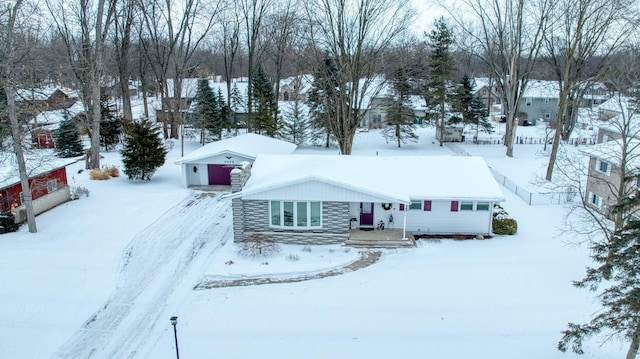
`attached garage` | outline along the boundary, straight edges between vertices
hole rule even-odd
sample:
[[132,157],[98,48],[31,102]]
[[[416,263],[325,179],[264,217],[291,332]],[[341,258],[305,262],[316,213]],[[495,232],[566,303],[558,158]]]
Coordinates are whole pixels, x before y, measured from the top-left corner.
[[253,163],[258,154],[290,154],[298,147],[294,144],[273,138],[251,133],[245,134],[214,142],[206,145],[186,155],[175,163],[181,165],[184,186],[230,186],[230,173],[232,169],[238,166],[243,162]]

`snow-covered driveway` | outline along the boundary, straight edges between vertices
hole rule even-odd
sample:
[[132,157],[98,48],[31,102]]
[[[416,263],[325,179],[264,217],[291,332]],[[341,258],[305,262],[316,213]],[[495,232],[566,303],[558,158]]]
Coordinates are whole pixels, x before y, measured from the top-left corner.
[[118,275],[117,287],[110,297],[56,353],[55,358],[134,358],[149,343],[149,334],[157,324],[167,325],[168,317],[163,316],[166,310],[171,310],[172,295],[180,295],[182,286],[193,286],[194,281],[219,248],[231,238],[231,217],[229,200],[223,200],[220,193],[194,192],[136,236],[124,252]]

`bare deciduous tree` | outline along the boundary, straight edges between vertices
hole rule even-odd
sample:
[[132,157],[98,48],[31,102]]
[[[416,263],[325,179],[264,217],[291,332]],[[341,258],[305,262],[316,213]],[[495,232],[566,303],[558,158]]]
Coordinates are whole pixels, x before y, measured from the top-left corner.
[[539,55],[543,36],[547,28],[551,0],[463,0],[460,7],[444,4],[447,10],[458,26],[474,54],[483,61],[490,70],[501,92],[506,120],[506,131],[504,141],[507,156],[512,157],[518,122],[518,114],[523,95]]
[[90,155],[88,168],[100,168],[100,159],[101,81],[105,71],[104,64],[105,41],[113,23],[116,9],[117,0],[75,0],[70,2],[62,0],[47,0],[47,5],[54,21],[57,29],[65,44],[69,65],[79,83],[84,106],[88,117],[91,141]]
[[28,227],[29,232],[33,233],[37,232],[37,227],[35,219],[35,214],[33,206],[31,189],[29,185],[29,179],[22,146],[22,132],[19,125],[15,99],[17,86],[16,81],[15,69],[18,63],[19,57],[16,50],[16,37],[18,17],[24,15],[23,0],[17,0],[4,3],[0,9],[0,46],[2,46],[2,53],[0,56],[0,80],[5,93],[7,102],[5,109],[9,118],[14,152],[15,152],[22,189],[24,204],[26,208]]
[[[388,0],[366,0],[354,1],[332,0],[313,0],[306,3],[306,11],[309,22],[306,32],[315,51],[313,60],[319,64],[323,62],[327,54],[337,65],[337,73],[327,76],[337,76],[337,89],[333,92],[336,115],[328,119],[327,127],[338,142],[341,154],[350,155],[356,130],[364,115],[370,97],[374,97],[384,85],[381,76],[385,51],[402,39],[414,15],[413,9],[405,3]],[[327,68],[319,65],[315,68]]]
[[546,54],[559,83],[559,103],[554,136],[545,179],[551,181],[556,160],[557,151],[561,140],[567,140],[575,126],[580,100],[586,89],[597,79],[601,77],[608,59],[625,41],[632,32],[625,14],[629,12],[632,2],[628,0],[564,0],[555,2],[552,10],[551,26],[544,36]]

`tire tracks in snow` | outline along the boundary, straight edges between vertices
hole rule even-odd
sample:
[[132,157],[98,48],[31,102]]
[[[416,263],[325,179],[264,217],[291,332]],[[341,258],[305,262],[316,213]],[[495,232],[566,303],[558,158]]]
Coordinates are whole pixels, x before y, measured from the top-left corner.
[[54,358],[134,358],[138,350],[145,345],[151,332],[158,322],[170,296],[196,262],[209,258],[223,245],[230,234],[231,215],[228,200],[221,199],[219,193],[194,192],[136,236],[125,250],[119,270],[116,288],[110,297],[55,354]]

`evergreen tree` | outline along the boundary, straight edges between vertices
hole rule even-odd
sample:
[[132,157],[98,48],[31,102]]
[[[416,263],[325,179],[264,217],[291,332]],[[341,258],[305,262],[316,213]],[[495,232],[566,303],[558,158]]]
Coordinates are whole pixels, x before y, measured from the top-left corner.
[[117,115],[117,112],[115,103],[109,101],[109,96],[103,95],[100,103],[101,109],[100,136],[100,142],[107,152],[120,141],[120,136],[122,132],[124,124],[124,121],[122,117]]
[[213,125],[216,131],[212,131],[217,135],[219,141],[222,137],[222,129],[229,127],[229,119],[231,111],[223,95],[222,90],[218,87],[218,92],[216,97],[216,101],[218,110],[218,118],[215,119],[215,123]]
[[217,130],[217,125],[220,115],[217,98],[209,85],[208,79],[204,78],[198,80],[196,96],[195,97],[197,115],[193,125],[201,129],[201,143],[205,144],[205,130],[207,129],[218,136],[222,129]]
[[411,86],[409,82],[409,77],[406,68],[402,67],[395,71],[394,76],[391,82],[393,86],[395,94],[394,98],[390,99],[387,106],[387,123],[382,133],[386,140],[395,139],[399,148],[402,143],[413,142],[417,142],[418,138],[413,128],[413,123],[415,118],[415,114],[411,105],[409,94],[411,90]]
[[309,121],[308,114],[304,112],[299,101],[295,100],[292,107],[287,107],[283,112],[283,122],[282,137],[289,142],[295,143],[297,146],[305,142],[307,138],[309,129]]
[[161,138],[162,135],[160,129],[147,119],[137,122],[132,122],[127,125],[124,138],[124,145],[121,152],[123,159],[124,167],[124,172],[130,180],[135,180],[139,179],[149,181],[153,175],[156,169],[164,164],[167,151],[164,147]]
[[252,90],[253,102],[257,107],[254,112],[254,118],[251,124],[253,130],[259,133],[263,133],[274,138],[278,131],[278,126],[276,110],[276,97],[273,90],[273,87],[262,67],[258,66],[254,71],[251,83]]
[[238,88],[237,83],[234,82],[231,93],[231,97],[230,120],[230,125],[236,127],[236,134],[240,126],[240,122],[237,115],[241,110],[244,104],[244,101],[239,89]]
[[474,93],[474,89],[469,76],[465,74],[457,88],[452,108],[454,111],[462,114],[463,123],[469,125],[475,125],[476,131],[475,139],[477,140],[479,130],[481,129],[489,133],[493,132],[493,126],[486,116],[488,116],[488,112],[483,102]]
[[311,111],[311,124],[313,131],[312,136],[316,138],[324,137],[325,147],[328,148],[330,144],[331,133],[329,127],[329,120],[337,116],[336,94],[339,87],[337,81],[338,70],[334,60],[329,54],[325,54],[325,57],[321,66],[315,70],[312,88],[310,92],[308,101]]
[[[640,221],[634,218],[626,223],[621,229],[616,230],[611,240],[604,240],[592,246],[592,258],[599,266],[595,268],[587,268],[587,275],[580,281],[574,282],[574,286],[595,291],[602,287],[599,297],[602,309],[596,313],[589,323],[583,324],[568,323],[568,330],[563,331],[563,336],[558,345],[558,349],[564,352],[570,348],[574,353],[583,354],[583,341],[595,335],[605,332],[607,338],[617,337],[629,340],[630,344],[626,358],[636,358],[640,344]],[[640,203],[640,197],[636,194],[629,198],[623,200],[620,205],[614,207],[614,211],[623,211],[638,207]]]
[[440,133],[439,141],[441,146],[443,145],[444,128],[447,124],[446,111],[446,105],[452,94],[452,83],[454,82],[455,68],[451,51],[451,47],[454,41],[453,35],[443,17],[436,21],[434,30],[428,35],[432,49],[429,59],[429,72],[430,78],[428,84],[428,94],[427,98],[431,98],[431,105],[439,111],[438,126]]
[[84,154],[83,148],[76,122],[72,119],[68,119],[65,114],[65,119],[60,122],[56,137],[56,148],[55,150],[59,157],[63,157],[64,158],[80,156]]

